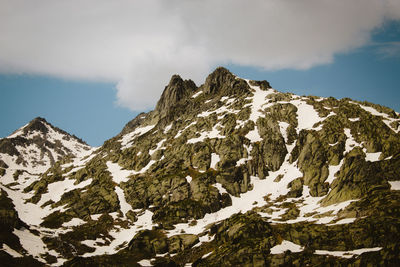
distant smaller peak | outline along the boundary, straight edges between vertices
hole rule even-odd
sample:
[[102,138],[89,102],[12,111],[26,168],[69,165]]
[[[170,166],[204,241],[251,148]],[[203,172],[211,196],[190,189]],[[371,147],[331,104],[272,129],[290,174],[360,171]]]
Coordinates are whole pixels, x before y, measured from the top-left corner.
[[45,118],[39,117],[34,118],[33,121],[32,119],[30,123],[36,122],[47,123],[48,123]]
[[33,131],[38,131],[43,133],[47,133],[48,131],[48,127],[46,126],[50,124],[43,118],[41,117],[36,117],[26,126],[23,128],[24,132]]

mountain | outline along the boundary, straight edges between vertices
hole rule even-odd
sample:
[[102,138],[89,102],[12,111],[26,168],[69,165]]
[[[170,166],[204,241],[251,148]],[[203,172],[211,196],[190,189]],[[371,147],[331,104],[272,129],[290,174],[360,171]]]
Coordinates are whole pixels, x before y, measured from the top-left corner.
[[[33,194],[24,191],[25,188],[33,183],[39,182],[42,178],[42,174],[52,166],[59,164],[60,160],[69,160],[89,154],[93,149],[80,139],[58,128],[53,126],[44,119],[38,117],[16,131],[8,137],[0,139],[0,175],[1,179],[0,190],[0,232],[2,247],[6,252],[13,256],[18,256],[18,261],[14,265],[31,265],[33,258],[26,257],[22,259],[22,255],[36,255],[32,250],[36,250],[41,245],[41,241],[31,224],[33,224],[43,216],[52,213],[51,209],[47,209],[31,203]],[[2,257],[9,257],[9,255],[3,253]],[[43,187],[39,190],[51,190]],[[54,179],[62,180],[62,176]],[[57,194],[62,193],[57,191],[52,194]],[[8,260],[2,262],[8,262]]]
[[[25,132],[23,128],[4,140],[19,138],[32,139],[28,132],[40,131],[44,145],[39,147],[46,151],[71,151],[70,156],[47,162],[52,167],[42,170],[37,158],[22,156],[18,164],[14,149],[23,154],[18,141],[4,141],[8,158],[15,158],[15,169],[31,168],[26,171],[29,182],[10,183],[13,174],[7,169],[1,179],[2,222],[5,226],[0,241],[4,244],[0,257],[12,266],[23,263],[74,266],[289,266],[319,266],[323,265],[352,266],[380,265],[395,266],[400,265],[400,115],[393,110],[376,104],[345,99],[299,96],[274,90],[267,81],[252,81],[239,78],[224,68],[217,68],[200,86],[177,75],[172,76],[153,111],[140,114],[126,125],[119,134],[99,147],[91,149],[74,138],[75,145],[67,145],[59,135],[44,133],[35,127]],[[55,142],[60,145],[58,150],[50,149]]]

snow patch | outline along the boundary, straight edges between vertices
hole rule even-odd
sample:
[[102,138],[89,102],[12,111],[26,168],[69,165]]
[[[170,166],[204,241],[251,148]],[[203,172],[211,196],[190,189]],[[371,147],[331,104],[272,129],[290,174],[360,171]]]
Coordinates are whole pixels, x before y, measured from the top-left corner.
[[173,123],[172,123],[168,125],[167,125],[164,130],[164,134],[167,134],[168,132],[172,127]]
[[196,98],[197,97],[204,92],[202,91],[200,91],[198,92],[193,95],[192,94],[192,98]]
[[349,251],[337,251],[319,250],[315,250],[315,254],[320,255],[329,255],[337,257],[347,258],[351,258],[356,255],[361,255],[362,253],[369,252],[373,252],[378,251],[382,249],[382,247],[377,247],[373,248],[366,248]]
[[205,111],[197,115],[197,117],[207,117],[216,111]]
[[94,214],[89,216],[92,218],[90,219],[94,220],[98,220],[101,216],[103,214]]
[[31,255],[39,260],[43,261],[44,260],[40,258],[40,254],[43,254],[47,252],[46,245],[45,245],[40,237],[33,234],[28,230],[24,228],[20,229],[22,230],[16,229],[14,229],[13,233],[18,237],[23,248],[28,251]]
[[388,114],[384,113],[378,112],[375,108],[367,106],[351,101],[350,102],[350,103],[355,104],[359,106],[366,111],[373,115],[377,116],[388,117]]
[[83,188],[91,184],[92,182],[92,178],[90,178],[76,185],[74,184],[77,180],[67,179],[63,180],[65,181],[59,181],[48,184],[47,189],[48,189],[48,193],[43,194],[41,197],[40,201],[38,202],[38,206],[40,206],[50,200],[56,202],[60,201],[63,194],[70,191]]
[[202,256],[202,259],[207,257],[213,253],[213,251],[212,251],[208,253],[207,253]]
[[120,206],[120,209],[124,216],[125,217],[127,212],[130,210],[132,210],[132,208],[130,204],[128,204],[125,198],[124,191],[118,186],[116,186],[115,189],[115,191],[118,197]]
[[249,139],[252,143],[261,141],[263,140],[259,134],[258,132],[258,128],[256,125],[255,128],[247,133],[245,136],[248,140]]
[[22,255],[8,246],[7,244],[3,243],[3,245],[2,250],[6,252],[13,257],[17,258],[19,257],[23,257],[23,255]]
[[344,162],[344,159],[342,159],[338,165],[334,166],[335,165],[330,165],[329,168],[329,175],[325,182],[328,182],[330,185],[334,180],[335,178],[336,180],[335,174],[339,171],[341,167]]
[[297,131],[300,132],[300,130],[305,129],[312,129],[314,124],[323,120],[319,115],[312,105],[310,105],[303,101],[299,99],[295,100],[290,101],[290,103],[296,106],[298,110],[297,111],[297,116],[298,124]]
[[113,229],[108,233],[115,239],[107,246],[99,246],[95,247],[95,251],[93,252],[84,254],[83,257],[89,257],[98,255],[109,254],[113,254],[117,252],[120,245],[124,243],[128,244],[131,239],[135,236],[138,231],[143,230],[151,230],[153,226],[155,226],[152,222],[152,217],[153,213],[147,209],[144,213],[139,216],[137,221],[133,225],[126,229],[124,228],[117,228]]
[[391,190],[400,190],[400,181],[388,181],[391,187]]
[[135,138],[140,136],[148,132],[154,128],[156,126],[154,125],[147,125],[149,126],[145,126],[137,128],[133,131],[129,133],[124,135],[121,139],[121,149],[125,149],[130,147],[133,145],[131,141]]
[[117,163],[114,163],[110,161],[107,161],[106,163],[108,170],[111,174],[112,179],[115,183],[119,184],[122,182],[126,182],[130,179],[127,178],[131,175],[135,174],[135,171],[129,170],[123,170],[121,166]]
[[286,122],[281,122],[281,121],[277,124],[279,124],[280,131],[285,141],[286,144],[288,141],[287,133],[287,129],[289,126],[290,125]]
[[62,224],[63,227],[72,227],[81,225],[86,223],[87,222],[79,218],[74,218],[69,221]]
[[378,152],[374,153],[366,153],[365,152],[366,156],[365,160],[367,161],[376,162],[374,161],[379,161],[380,155],[381,157],[382,152]]
[[361,144],[357,143],[359,142],[356,142],[351,133],[351,130],[349,128],[345,128],[344,131],[347,137],[345,145],[345,153],[347,153],[351,151],[354,147],[361,147]]
[[303,251],[304,247],[301,246],[286,240],[283,240],[282,243],[271,248],[270,253],[273,254],[281,254],[288,250],[292,252],[299,252]]
[[221,195],[225,193],[228,193],[225,188],[223,188],[222,184],[218,183],[213,184],[214,187],[218,189],[218,190]]
[[216,169],[216,166],[219,161],[220,161],[220,157],[219,155],[215,153],[211,153],[211,161],[210,168]]
[[218,128],[222,126],[220,124],[216,124],[211,131],[209,131],[201,132],[199,137],[195,138],[192,138],[188,140],[187,141],[188,144],[193,144],[195,143],[204,141],[207,138],[213,139],[214,138],[225,138],[225,136],[222,136],[219,131]]
[[154,150],[152,149],[149,150],[149,155],[152,156],[155,152],[161,148],[163,144],[166,140],[167,139],[162,139],[161,141],[157,143],[156,148]]

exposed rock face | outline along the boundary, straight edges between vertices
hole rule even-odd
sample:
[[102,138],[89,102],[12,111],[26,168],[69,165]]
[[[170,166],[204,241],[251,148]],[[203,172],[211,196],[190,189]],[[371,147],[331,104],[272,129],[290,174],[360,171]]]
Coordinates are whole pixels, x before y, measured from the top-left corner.
[[191,95],[197,88],[196,84],[191,80],[184,80],[178,75],[173,75],[169,83],[165,88],[161,96],[161,97],[157,103],[155,110],[160,113],[162,117],[166,115],[179,101],[181,101]]
[[[0,140],[4,151],[8,150],[6,159],[0,158],[0,172],[2,187],[8,195],[3,205],[7,238],[24,241],[22,237],[11,234],[13,227],[17,229],[22,223],[32,228],[29,232],[44,242],[46,249],[35,258],[49,264],[65,261],[64,266],[107,265],[130,266],[134,264],[161,266],[183,266],[190,263],[194,266],[354,266],[379,265],[395,266],[399,264],[400,216],[400,118],[398,113],[379,105],[347,99],[321,98],[276,92],[267,81],[249,81],[237,77],[224,68],[217,68],[200,87],[174,74],[153,111],[140,114],[126,125],[120,134],[104,143],[103,147],[72,158],[66,156],[35,176],[22,163],[28,159],[21,148],[39,132],[45,148],[51,151],[53,131],[44,120],[38,119],[8,138]],[[13,250],[26,253],[18,244],[6,241]]]

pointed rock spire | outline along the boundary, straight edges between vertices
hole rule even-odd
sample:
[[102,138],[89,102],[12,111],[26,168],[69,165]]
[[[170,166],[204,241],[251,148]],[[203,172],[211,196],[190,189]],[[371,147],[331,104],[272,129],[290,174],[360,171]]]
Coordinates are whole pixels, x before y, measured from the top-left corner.
[[165,88],[156,106],[156,110],[161,114],[165,114],[166,113],[179,102],[184,99],[191,95],[197,88],[196,84],[191,80],[184,80],[178,75],[173,75],[169,83]]

